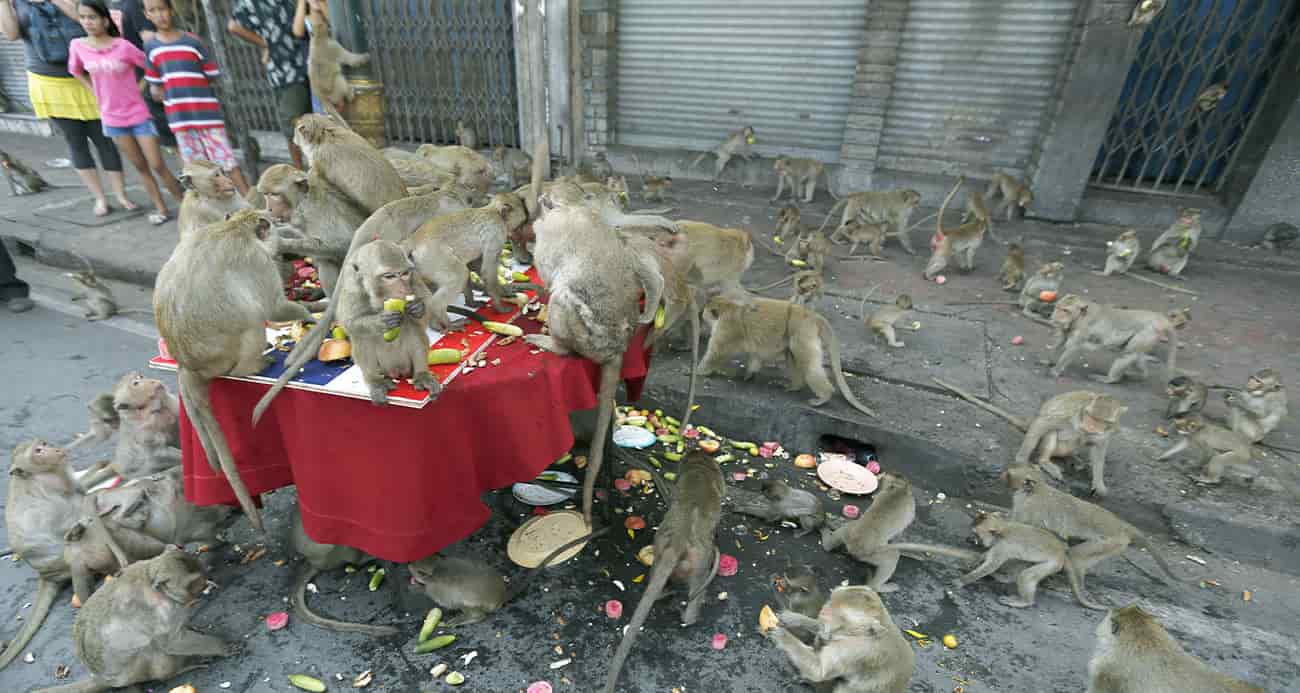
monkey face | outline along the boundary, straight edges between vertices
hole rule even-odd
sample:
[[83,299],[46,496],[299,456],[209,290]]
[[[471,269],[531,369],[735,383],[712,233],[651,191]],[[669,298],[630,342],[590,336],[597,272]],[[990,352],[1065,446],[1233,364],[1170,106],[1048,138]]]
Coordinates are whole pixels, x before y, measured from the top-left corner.
[[908,310],[912,308],[913,304],[913,300],[909,294],[900,294],[896,301],[896,306],[902,310]]
[[119,382],[114,391],[114,409],[123,417],[139,419],[147,414],[156,412],[161,406],[162,398],[166,391],[164,383],[159,380],[145,377],[138,372],[133,371],[125,375]]
[[1279,380],[1276,371],[1270,368],[1266,368],[1258,371],[1248,378],[1246,389],[1253,395],[1258,396],[1279,389]]
[[207,580],[203,575],[198,560],[173,545],[168,545],[161,555],[150,561],[150,585],[169,600],[187,607],[193,605],[207,588]]
[[1037,484],[1042,482],[1043,477],[1034,467],[1027,465],[1013,465],[1008,467],[1002,476],[1008,487],[1012,492],[1021,491],[1032,492]]
[[52,445],[43,439],[37,438],[25,444],[21,444],[14,450],[13,459],[18,460],[25,457],[27,463],[21,466],[29,471],[38,473],[58,470],[64,466],[66,458],[66,452],[61,448]]
[[1080,427],[1085,433],[1095,435],[1103,434],[1118,426],[1119,419],[1126,409],[1117,399],[1106,395],[1102,395],[1094,399],[1081,413]]
[[905,207],[914,207],[920,204],[921,200],[921,194],[915,190],[909,189],[902,190],[901,198]]

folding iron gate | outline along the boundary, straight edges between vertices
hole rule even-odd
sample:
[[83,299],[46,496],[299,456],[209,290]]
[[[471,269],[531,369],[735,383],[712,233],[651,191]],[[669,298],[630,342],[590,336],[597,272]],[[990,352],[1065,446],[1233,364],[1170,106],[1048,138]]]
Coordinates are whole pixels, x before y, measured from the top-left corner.
[[1233,165],[1241,145],[1258,115],[1258,107],[1275,80],[1296,77],[1277,75],[1278,63],[1296,37],[1300,16],[1300,3],[1296,0],[1171,0],[1165,10],[1147,27],[1092,172],[1091,184],[1098,187],[1159,194],[1217,193]]
[[476,131],[481,145],[518,145],[518,120],[512,16],[513,0],[363,0],[359,3],[373,65],[385,90],[385,123],[389,140],[408,142],[454,142],[456,120],[462,120]]

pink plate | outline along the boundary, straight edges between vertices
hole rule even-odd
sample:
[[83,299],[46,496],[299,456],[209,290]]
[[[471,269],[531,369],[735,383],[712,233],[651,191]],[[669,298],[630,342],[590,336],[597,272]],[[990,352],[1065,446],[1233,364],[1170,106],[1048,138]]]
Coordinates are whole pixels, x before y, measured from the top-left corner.
[[816,470],[821,480],[833,488],[845,493],[863,495],[871,493],[878,487],[878,478],[864,467],[853,462],[842,459],[830,458],[820,464]]

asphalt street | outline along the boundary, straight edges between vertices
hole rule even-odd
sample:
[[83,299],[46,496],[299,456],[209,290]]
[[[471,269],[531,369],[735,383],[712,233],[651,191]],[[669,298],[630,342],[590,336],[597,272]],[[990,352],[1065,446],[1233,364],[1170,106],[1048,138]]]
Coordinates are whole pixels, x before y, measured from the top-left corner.
[[[188,682],[200,692],[289,691],[288,674],[306,673],[326,680],[331,691],[351,690],[353,677],[370,669],[373,691],[449,690],[428,671],[440,662],[466,675],[465,691],[523,691],[532,681],[549,681],[556,691],[599,691],[612,650],[642,590],[636,579],[647,571],[633,557],[652,533],[619,533],[591,545],[578,558],[534,577],[521,598],[481,624],[455,629],[456,643],[427,656],[413,654],[416,633],[430,602],[408,589],[405,568],[388,565],[389,579],[375,592],[367,591],[365,570],[321,576],[310,599],[317,609],[335,617],[399,625],[401,635],[383,640],[321,631],[293,620],[284,630],[268,632],[265,615],[288,608],[285,599],[299,566],[287,549],[287,511],[294,495],[289,490],[270,497],[267,540],[256,537],[242,518],[227,532],[233,545],[217,552],[212,578],[218,587],[195,610],[194,627],[243,644],[241,654],[151,689],[160,692]],[[912,691],[1082,691],[1098,614],[1075,605],[1062,578],[1048,580],[1035,608],[1016,611],[996,601],[1007,587],[987,580],[946,596],[959,566],[903,560],[895,579],[903,588],[883,598],[899,626],[930,637],[918,644]],[[816,564],[824,587],[863,580],[864,568],[846,556],[823,553],[812,536],[795,539],[785,530],[727,512],[718,533],[720,548],[740,559],[739,573],[715,580],[700,622],[689,629],[678,625],[679,599],[660,601],[630,658],[621,689],[641,693],[677,691],[802,691],[790,666],[755,630],[759,607],[773,601],[767,578],[791,560]],[[155,347],[147,315],[87,324],[70,301],[71,288],[59,272],[19,257],[20,274],[31,283],[39,307],[25,315],[0,312],[0,446],[7,450],[34,436],[64,444],[85,428],[84,403],[132,369],[142,369]],[[1213,583],[1168,586],[1149,580],[1121,560],[1102,565],[1088,580],[1093,597],[1114,606],[1137,600],[1155,612],[1188,649],[1217,668],[1275,691],[1297,690],[1295,624],[1300,622],[1300,593],[1294,576],[1208,556],[1205,567],[1183,558],[1188,549],[1156,541],[1182,575],[1201,575]],[[73,615],[66,591],[29,647],[33,662],[17,661],[0,674],[0,691],[23,691],[85,676],[69,639]],[[965,534],[969,509],[956,488],[917,485],[918,517],[908,540],[952,543]],[[30,608],[36,581],[29,567],[6,559],[0,562],[0,640],[11,637]],[[503,557],[509,525],[497,519],[449,554],[481,557],[517,581],[526,574]],[[728,483],[755,491],[763,474],[778,475],[811,489],[810,478],[787,461],[770,468],[750,463],[753,477],[733,479],[746,465],[728,465]],[[652,528],[663,513],[657,497],[615,495],[614,509],[644,515]],[[148,309],[150,291],[141,287],[114,285],[125,308]],[[110,454],[108,445],[78,452],[74,463],[80,467]],[[622,619],[608,619],[602,606],[612,598],[627,605]],[[703,415],[700,422],[731,435],[725,417]],[[715,632],[730,638],[721,652],[710,647]],[[955,650],[938,644],[945,633],[959,639]],[[1151,559],[1133,550],[1132,558],[1153,570]],[[54,678],[61,664],[71,668],[70,679]],[[246,562],[264,540],[268,551]],[[829,499],[828,508],[838,513],[843,501]],[[525,510],[505,503],[519,520]]]

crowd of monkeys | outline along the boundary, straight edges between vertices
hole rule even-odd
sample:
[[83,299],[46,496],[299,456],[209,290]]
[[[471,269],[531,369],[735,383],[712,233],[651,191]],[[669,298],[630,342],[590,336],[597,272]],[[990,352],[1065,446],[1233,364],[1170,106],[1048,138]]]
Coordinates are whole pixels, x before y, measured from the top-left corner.
[[[820,228],[804,227],[796,205],[781,209],[776,236],[791,239],[786,257],[802,268],[781,281],[794,287],[790,301],[758,297],[739,282],[755,258],[749,231],[663,217],[669,210],[628,211],[629,187],[602,156],[571,175],[544,182],[545,142],[533,154],[498,146],[488,158],[474,150],[475,134],[459,125],[463,145],[378,150],[332,115],[307,115],[297,123],[294,138],[311,167],[305,172],[283,164],[268,168],[246,200],[219,167],[197,160],[184,168],[179,244],[159,274],[153,299],[156,324],[178,366],[179,392],[210,464],[225,474],[252,526],[264,529],[212,410],[207,388],[214,377],[257,374],[268,364],[264,323],[295,319],[314,324],[288,355],[286,372],[251,413],[255,422],[335,324],[343,326],[377,405],[400,378],[438,395],[440,386],[424,366],[429,345],[424,326],[449,327],[449,312],[477,317],[452,303],[462,293],[472,304],[476,280],[493,304],[508,304],[536,285],[503,283],[494,269],[504,249],[537,267],[548,297],[544,330],[525,339],[548,352],[581,356],[600,364],[597,423],[581,502],[588,529],[623,356],[637,327],[654,323],[648,345],[689,322],[692,351],[691,395],[696,374],[731,373],[732,360],[747,358],[746,378],[768,362],[786,363],[789,390],[811,389],[813,406],[828,402],[835,388],[822,360],[828,350],[835,384],[854,408],[873,415],[850,391],[841,369],[839,344],[829,322],[814,310],[833,243],[867,244],[875,257],[890,236],[914,255],[908,223],[922,196],[911,190],[854,193],[841,198]],[[951,388],[1027,433],[1003,479],[1012,498],[1010,512],[979,515],[972,529],[985,551],[895,541],[916,516],[912,485],[897,475],[883,475],[871,505],[856,521],[829,520],[818,496],[772,479],[759,494],[726,488],[717,462],[698,450],[686,455],[671,489],[652,469],[669,505],[654,539],[654,561],[647,587],[610,666],[604,691],[612,693],[639,630],[670,579],[688,585],[683,623],[695,623],[719,559],[715,536],[725,498],[737,511],[774,522],[789,520],[872,568],[867,584],[822,591],[807,567],[786,570],[778,623],[767,634],[816,690],[852,693],[907,690],[914,656],[881,601],[900,558],[945,556],[970,564],[958,587],[998,573],[1017,585],[1008,607],[1031,607],[1040,581],[1063,570],[1079,603],[1100,610],[1084,589],[1091,568],[1135,544],[1147,548],[1166,574],[1180,580],[1139,530],[1108,511],[1050,485],[1064,475],[1053,459],[1087,458],[1095,494],[1105,494],[1105,451],[1125,409],[1115,397],[1084,390],[1055,395],[1027,420]],[[91,403],[92,426],[67,449],[119,436],[114,457],[73,478],[65,450],[36,439],[13,450],[6,518],[12,551],[39,573],[36,608],[0,657],[1,668],[21,653],[69,580],[80,608],[72,634],[91,679],[48,691],[97,691],[175,676],[205,659],[233,654],[231,645],[187,629],[187,608],[207,586],[201,563],[173,547],[196,541],[218,546],[229,508],[192,506],[181,494],[178,399],[159,381],[133,372]],[[1273,370],[1259,371],[1242,390],[1229,390],[1226,428],[1200,417],[1208,386],[1172,372],[1183,311],[1167,314],[1109,306],[1059,292],[1065,267],[1050,262],[1026,278],[1023,249],[1012,244],[1000,276],[1004,290],[1019,290],[1023,315],[1054,326],[1061,348],[1056,375],[1086,349],[1120,351],[1104,383],[1145,371],[1155,348],[1168,348],[1170,413],[1182,438],[1161,460],[1195,446],[1208,461],[1198,480],[1217,484],[1228,465],[1249,463],[1253,447],[1287,415],[1285,390]],[[1110,611],[1099,626],[1089,692],[1261,690],[1220,675],[1184,651],[1149,613],[1132,606]],[[413,579],[439,606],[460,612],[458,624],[482,620],[520,593],[483,562],[435,555],[409,565]],[[968,270],[993,220],[987,205],[998,196],[1009,218],[1033,198],[1025,185],[1000,173],[983,195],[971,194],[962,225],[945,229],[942,216],[962,181],[948,194],[939,212],[926,278],[953,264]],[[295,517],[292,545],[307,560],[290,599],[299,618],[312,625],[382,636],[395,628],[325,619],[306,608],[305,585],[319,572],[367,560],[359,549],[314,543]],[[1192,209],[1155,242],[1147,263],[1164,274],[1180,275],[1200,236],[1199,214]],[[286,257],[312,257],[329,300],[323,308],[287,301],[280,274]],[[818,161],[778,157],[778,190],[811,201],[826,170]],[[895,325],[912,303],[903,295],[862,321],[891,347],[902,347]],[[749,158],[756,133],[746,126],[716,147],[715,180],[734,156]],[[1127,273],[1140,252],[1131,231],[1111,244],[1104,274]],[[87,270],[83,275],[97,319],[117,312],[110,291]],[[672,179],[642,173],[645,200],[661,201]],[[706,353],[697,359],[701,315],[710,328]],[[486,195],[498,174],[509,178],[513,191]],[[88,490],[115,475],[127,482],[105,490]],[[842,205],[840,224],[828,237],[822,230]],[[119,577],[94,591],[94,577],[116,573]],[[384,308],[391,298],[407,299],[401,311]],[[383,333],[409,324],[390,342]]]

